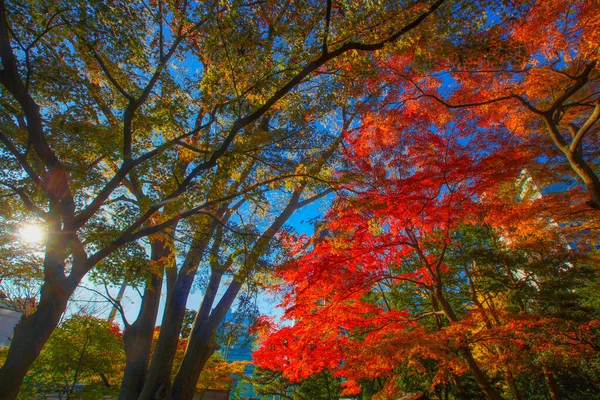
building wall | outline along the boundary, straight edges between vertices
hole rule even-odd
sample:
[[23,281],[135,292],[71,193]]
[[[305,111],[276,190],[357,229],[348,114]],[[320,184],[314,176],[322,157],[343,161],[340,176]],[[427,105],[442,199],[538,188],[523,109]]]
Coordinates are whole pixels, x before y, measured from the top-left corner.
[[22,313],[11,309],[5,308],[0,306],[0,346],[8,346],[10,342],[14,328],[21,318]]

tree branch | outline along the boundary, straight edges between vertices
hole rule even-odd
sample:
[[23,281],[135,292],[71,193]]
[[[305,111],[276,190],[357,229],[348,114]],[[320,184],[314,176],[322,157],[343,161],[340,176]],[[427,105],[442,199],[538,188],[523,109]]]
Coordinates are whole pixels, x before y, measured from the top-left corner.
[[403,35],[413,30],[429,16],[439,8],[446,0],[438,0],[425,11],[405,26],[379,42],[371,43],[347,42],[336,50],[323,54],[319,57],[306,65],[293,77],[284,85],[279,89],[261,106],[253,112],[235,121],[227,136],[224,140],[219,148],[211,155],[210,159],[194,168],[186,179],[182,182],[182,186],[187,186],[199,173],[216,165],[216,161],[223,156],[239,132],[251,123],[255,121],[267,112],[276,103],[289,92],[298,85],[308,76],[329,61],[343,54],[352,50],[358,50],[371,52],[382,49],[385,45],[394,41]]
[[571,152],[575,152],[580,143],[583,138],[591,128],[600,118],[600,99],[596,99],[595,106],[594,110],[590,116],[586,121],[582,127],[577,131],[575,136],[574,136],[569,148]]
[[0,132],[0,140],[6,147],[9,151],[17,160],[21,166],[33,181],[37,185],[41,188],[46,191],[45,183],[37,174],[33,168],[27,161],[25,155],[21,154],[7,136]]
[[25,192],[24,188],[19,188],[13,185],[6,182],[0,182],[3,185],[9,188],[15,192],[21,199],[21,200],[29,210],[37,215],[43,219],[46,219],[47,213],[33,203],[29,197]]
[[88,48],[92,53],[92,55],[97,62],[107,78],[119,93],[129,101],[134,101],[134,97],[127,92],[118,82],[112,74],[100,56],[96,51],[91,44],[84,40]]
[[323,50],[323,54],[327,54],[328,52],[328,43],[327,45],[330,26],[331,18],[332,3],[332,0],[327,0],[325,19],[325,24],[323,40],[322,48]]
[[560,106],[574,94],[584,86],[589,80],[589,76],[594,69],[596,64],[595,60],[589,64],[587,64],[582,73],[577,77],[576,82],[565,91],[553,104],[546,112],[553,113],[557,110]]

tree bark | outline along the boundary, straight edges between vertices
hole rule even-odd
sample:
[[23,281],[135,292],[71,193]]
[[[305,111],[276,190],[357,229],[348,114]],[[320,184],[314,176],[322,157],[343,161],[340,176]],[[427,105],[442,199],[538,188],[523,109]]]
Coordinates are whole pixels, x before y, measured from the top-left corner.
[[33,314],[24,318],[16,325],[11,345],[4,364],[0,370],[0,400],[13,400],[17,397],[21,384],[31,365],[38,356],[44,345],[59,322],[62,315],[66,308],[68,301],[76,286],[68,285],[65,279],[46,282],[43,286],[41,298],[36,310]]
[[135,322],[125,329],[123,336],[126,356],[126,364],[120,392],[119,399],[124,400],[134,399],[138,397],[143,387],[149,363],[153,334],[160,300],[163,277],[153,273],[148,279],[145,287],[139,315]]
[[503,397],[499,395],[497,391],[492,387],[488,380],[486,376],[480,368],[473,356],[471,350],[467,347],[463,347],[459,349],[459,352],[463,357],[466,361],[473,376],[476,382],[485,395],[489,400],[503,400]]
[[[244,265],[240,269],[212,313],[208,316],[212,303],[203,303],[194,323],[184,358],[175,378],[171,398],[179,400],[188,400],[192,398],[195,387],[205,363],[217,348],[214,343],[214,333],[231,306],[246,279],[255,266],[257,262],[267,248],[271,240],[283,226],[289,218],[300,206],[300,199],[307,183],[303,183],[295,190],[286,206],[256,242],[249,254]],[[216,272],[212,272],[211,279]]]
[[550,371],[545,368],[544,367],[543,374],[544,372],[544,377],[547,384],[550,395],[553,400],[560,400],[561,398],[559,390],[554,377],[554,374]]
[[590,199],[587,203],[590,207],[600,211],[600,180],[593,170],[583,158],[579,151],[567,151],[565,153],[571,167],[583,181],[589,194]]
[[[466,345],[459,349],[459,354],[464,358],[475,381],[485,395],[490,400],[503,400],[502,396],[494,389],[481,369],[473,356],[469,347]],[[447,319],[452,323],[458,322],[458,319],[451,306],[445,298],[439,286],[433,294],[440,305]]]
[[169,293],[162,322],[161,329],[149,370],[138,400],[169,399],[172,366],[185,313],[187,301],[197,268],[202,258],[216,224],[212,222],[207,230],[197,236],[194,240],[178,275],[177,280],[173,286],[173,292]]
[[185,312],[187,300],[194,278],[194,274],[189,274],[178,280],[175,286],[175,296],[170,297],[167,302],[156,347],[143,389],[139,397],[140,400],[163,399],[168,399],[168,393],[170,389],[172,365],[176,351]]
[[195,358],[193,363],[186,363],[183,370],[180,368],[175,378],[171,392],[171,399],[192,399],[198,379],[194,379],[195,376],[199,376],[206,363],[218,348],[214,336],[215,329],[206,329],[202,334],[201,338],[197,337],[196,343],[193,348],[188,348],[187,355],[189,350],[193,349],[193,353]]
[[171,395],[172,399],[184,400],[191,399],[194,393],[195,387],[204,366],[210,357],[218,347],[215,340],[215,336],[216,330],[230,308],[238,293],[242,286],[242,282],[234,280],[229,286],[227,290],[209,317],[203,320],[196,320],[192,329],[188,345],[181,365],[174,380]]

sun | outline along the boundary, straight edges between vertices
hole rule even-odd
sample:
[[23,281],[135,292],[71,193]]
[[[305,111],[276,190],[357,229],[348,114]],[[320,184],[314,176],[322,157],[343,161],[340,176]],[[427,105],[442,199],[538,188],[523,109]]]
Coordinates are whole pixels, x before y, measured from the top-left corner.
[[19,236],[22,241],[33,244],[41,243],[45,238],[45,234],[44,230],[41,226],[36,224],[26,223],[19,230]]

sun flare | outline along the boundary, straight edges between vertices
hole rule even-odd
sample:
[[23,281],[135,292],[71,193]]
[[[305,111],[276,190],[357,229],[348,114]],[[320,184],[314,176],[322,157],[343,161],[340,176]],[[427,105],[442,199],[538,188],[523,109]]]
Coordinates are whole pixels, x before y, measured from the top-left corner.
[[45,239],[45,233],[43,229],[40,225],[32,224],[28,223],[23,225],[19,230],[19,236],[22,241],[33,244],[40,243]]

